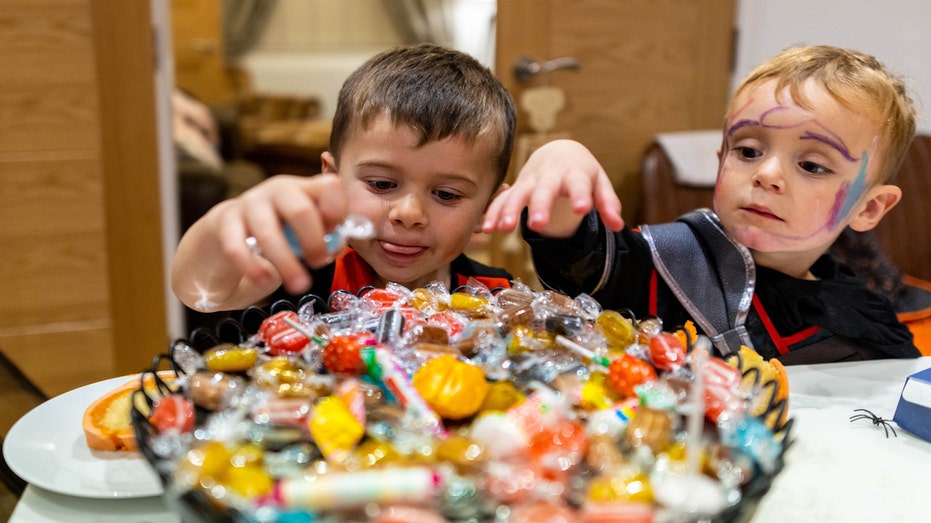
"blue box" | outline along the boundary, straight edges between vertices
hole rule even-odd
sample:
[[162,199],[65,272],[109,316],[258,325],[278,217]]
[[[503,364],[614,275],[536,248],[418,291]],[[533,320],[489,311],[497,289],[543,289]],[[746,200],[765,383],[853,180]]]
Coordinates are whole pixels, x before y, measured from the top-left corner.
[[931,443],[931,368],[910,375],[906,380],[893,419],[903,429]]

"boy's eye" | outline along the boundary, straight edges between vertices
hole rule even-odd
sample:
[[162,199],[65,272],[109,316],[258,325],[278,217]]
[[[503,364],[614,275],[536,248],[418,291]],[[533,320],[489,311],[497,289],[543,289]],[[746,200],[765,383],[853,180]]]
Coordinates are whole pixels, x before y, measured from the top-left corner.
[[433,193],[439,200],[444,201],[454,201],[462,198],[462,196],[448,191],[437,190]]
[[739,156],[744,159],[755,159],[761,157],[762,153],[756,149],[746,146],[738,146],[733,149]]
[[832,172],[831,170],[819,164],[813,162],[807,161],[799,162],[799,167],[803,170],[809,173],[816,174],[827,174]]
[[369,180],[368,185],[373,189],[377,191],[387,191],[392,189],[396,187],[396,183],[391,181],[383,180]]

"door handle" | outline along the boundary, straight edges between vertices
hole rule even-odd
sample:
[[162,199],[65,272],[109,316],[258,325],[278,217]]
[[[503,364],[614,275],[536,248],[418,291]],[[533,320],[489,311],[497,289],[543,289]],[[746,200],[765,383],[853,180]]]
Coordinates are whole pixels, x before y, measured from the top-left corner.
[[520,83],[527,83],[540,73],[548,73],[560,69],[578,70],[581,65],[580,61],[574,57],[561,57],[546,61],[541,63],[528,57],[521,57],[514,66],[514,75]]

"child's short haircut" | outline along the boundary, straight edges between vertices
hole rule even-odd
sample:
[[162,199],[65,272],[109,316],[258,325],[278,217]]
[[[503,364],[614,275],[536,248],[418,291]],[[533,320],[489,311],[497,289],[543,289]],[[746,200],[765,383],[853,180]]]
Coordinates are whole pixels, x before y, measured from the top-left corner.
[[[903,79],[890,73],[879,60],[872,56],[857,51],[830,46],[804,46],[787,49],[760,65],[745,78],[738,87],[732,101],[742,92],[748,88],[773,79],[777,81],[775,92],[780,93],[787,87],[794,102],[805,108],[811,108],[802,88],[806,80],[812,79],[825,89],[832,97],[847,108],[872,120],[879,128],[884,161],[874,183],[881,184],[891,180],[899,168],[914,137],[916,128],[916,109]],[[735,108],[730,106],[727,114],[732,114]]]
[[496,164],[499,184],[505,179],[510,160],[516,123],[516,115],[512,97],[490,70],[468,54],[431,44],[421,44],[399,47],[376,55],[351,74],[341,88],[333,121],[329,149],[338,163],[341,145],[355,129],[366,129],[376,118],[388,116],[394,125],[406,125],[420,133],[420,145],[452,136],[474,142],[481,139],[497,147]]

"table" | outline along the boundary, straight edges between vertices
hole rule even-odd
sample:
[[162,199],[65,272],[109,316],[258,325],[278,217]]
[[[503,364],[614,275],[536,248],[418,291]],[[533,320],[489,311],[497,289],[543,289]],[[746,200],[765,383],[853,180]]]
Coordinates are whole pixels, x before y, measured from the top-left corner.
[[886,438],[883,427],[874,425],[868,420],[848,421],[856,408],[867,409],[887,420],[893,417],[906,376],[931,367],[931,356],[915,360],[889,360],[788,367],[790,390],[789,415],[795,419],[793,429],[795,441],[786,453],[786,467],[777,477],[752,518],[752,523],[789,522],[909,522],[926,520],[929,509],[928,472],[931,468],[931,444],[896,427],[899,436]]
[[[909,522],[923,520],[929,511],[927,474],[931,466],[931,444],[897,428],[898,436],[886,438],[883,429],[867,420],[849,422],[855,408],[868,409],[884,418],[892,419],[906,376],[931,367],[931,356],[913,360],[887,360],[788,367],[790,387],[790,416],[795,419],[793,431],[794,442],[787,452],[786,466],[758,507],[751,523],[789,522],[799,523],[862,522]],[[29,485],[15,509],[9,523],[95,522],[146,523],[180,523],[180,518],[169,509],[161,497],[114,500],[85,499],[57,494]]]

